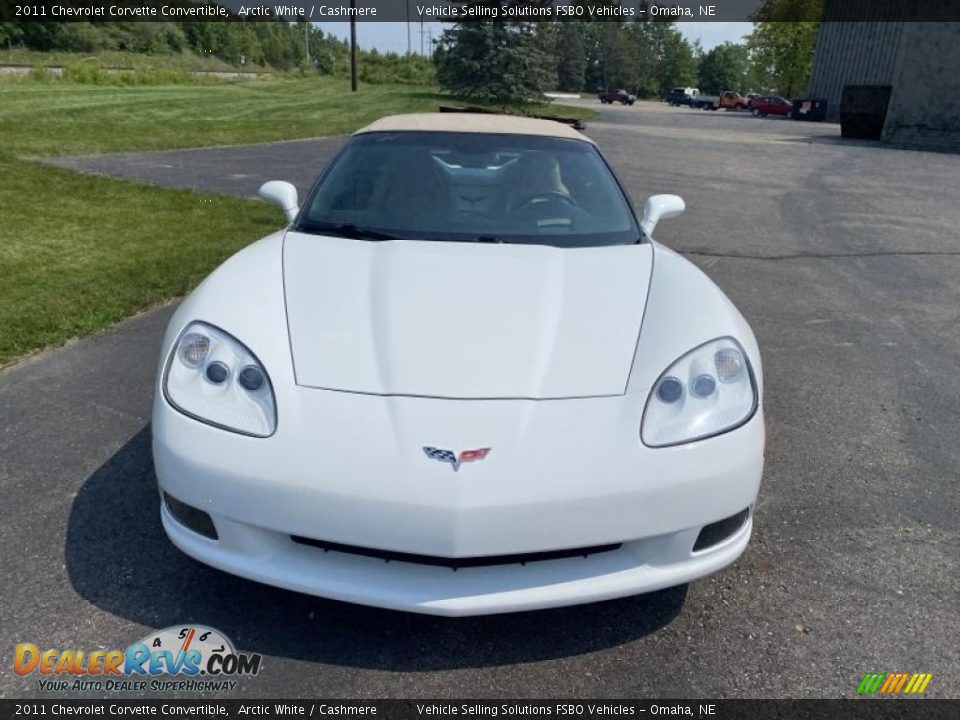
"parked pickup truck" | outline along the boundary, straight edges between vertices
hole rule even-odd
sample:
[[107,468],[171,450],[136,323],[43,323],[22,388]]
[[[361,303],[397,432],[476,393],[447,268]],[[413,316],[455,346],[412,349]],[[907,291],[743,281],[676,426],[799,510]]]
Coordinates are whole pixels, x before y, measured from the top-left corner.
[[619,102],[625,105],[633,105],[636,99],[635,95],[629,93],[625,90],[622,89],[610,90],[598,93],[598,97],[602,104],[611,104],[614,102]]
[[692,98],[690,105],[697,108],[707,110],[729,109],[734,110],[746,110],[749,105],[749,100],[745,97],[734,91],[724,91],[718,96],[710,96],[702,95]]
[[688,105],[699,96],[699,89],[690,87],[678,87],[671,90],[666,96],[665,101],[672,106]]

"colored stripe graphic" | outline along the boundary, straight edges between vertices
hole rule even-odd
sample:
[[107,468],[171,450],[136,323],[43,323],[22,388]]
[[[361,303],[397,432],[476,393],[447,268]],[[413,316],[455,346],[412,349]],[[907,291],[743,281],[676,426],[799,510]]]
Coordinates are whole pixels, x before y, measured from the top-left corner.
[[886,676],[885,681],[878,692],[881,694],[886,694],[891,693],[893,688],[900,677],[900,673],[891,673]]
[[885,694],[889,695],[896,694],[922,694],[934,676],[930,673],[866,673],[857,688],[857,694]]
[[877,692],[886,676],[884,673],[867,673],[864,676],[860,684],[857,689],[857,694],[872,694]]
[[912,692],[916,694],[924,692],[927,686],[933,677],[932,673],[922,673],[917,675],[919,679],[916,684]]

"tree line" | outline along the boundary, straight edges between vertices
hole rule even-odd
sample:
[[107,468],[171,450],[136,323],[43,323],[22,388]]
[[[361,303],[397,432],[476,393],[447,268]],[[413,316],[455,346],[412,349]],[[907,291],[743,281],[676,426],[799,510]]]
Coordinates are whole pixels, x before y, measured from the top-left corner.
[[[705,52],[698,41],[688,42],[674,22],[657,20],[622,22],[556,22],[550,23],[490,21],[456,23],[442,34],[434,54],[440,86],[455,93],[500,102],[534,99],[550,88],[577,93],[623,88],[641,97],[661,97],[674,87],[697,87],[707,95],[732,90],[782,94],[791,97],[806,92],[819,22],[800,19],[818,16],[823,0],[765,0],[752,18],[754,29],[742,42],[725,42]],[[465,4],[484,7],[504,0],[466,0]],[[576,0],[579,5],[606,5],[617,0]],[[546,4],[550,0],[513,0],[527,5]]]
[[[430,84],[436,79],[441,87],[457,95],[498,102],[514,102],[540,98],[546,90],[582,92],[624,88],[640,97],[662,96],[673,87],[695,86],[708,95],[730,90],[778,93],[790,97],[805,92],[808,83],[818,23],[795,19],[814,17],[823,0],[765,0],[753,17],[754,31],[741,42],[726,42],[705,52],[699,43],[686,40],[674,22],[656,20],[625,22],[538,22],[490,21],[452,23],[436,43],[432,59],[361,50],[360,77],[361,81]],[[276,20],[220,22],[0,22],[0,46],[91,53],[114,50],[142,53],[179,53],[188,51],[217,58],[232,65],[266,67],[340,74],[348,72],[349,50],[346,42],[308,23]],[[499,6],[505,2],[548,5],[552,0],[463,0],[464,4]],[[579,5],[606,5],[618,0],[575,0]]]
[[[191,51],[200,55],[211,55],[238,67],[246,64],[284,69],[294,68],[306,60],[304,28],[285,22],[205,22],[201,21],[139,22],[108,21],[74,22],[0,22],[0,48],[23,47],[31,50],[88,53],[111,51],[157,54]],[[308,30],[311,52],[321,66],[334,64],[334,56],[347,52],[346,47],[338,40],[311,26]]]
[[[184,21],[152,22],[93,21],[89,22],[0,22],[0,48],[21,48],[40,51],[56,51],[94,54],[103,50],[160,55],[190,52],[203,57],[213,57],[238,68],[251,67],[286,71],[295,69],[323,74],[345,74],[349,72],[349,47],[347,42],[306,22],[236,20],[231,22]],[[373,83],[397,83],[430,84],[434,82],[434,69],[430,59],[369,50],[360,52],[360,80]]]

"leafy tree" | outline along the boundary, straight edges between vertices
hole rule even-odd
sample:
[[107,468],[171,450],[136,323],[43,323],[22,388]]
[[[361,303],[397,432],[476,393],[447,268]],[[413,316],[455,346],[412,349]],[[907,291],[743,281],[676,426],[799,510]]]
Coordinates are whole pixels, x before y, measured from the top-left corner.
[[603,79],[602,86],[607,89],[622,88],[636,91],[638,82],[638,44],[629,26],[609,22],[599,23],[601,28],[599,35],[599,60]]
[[130,23],[134,29],[135,36],[134,45],[134,51],[138,52],[149,53],[181,52],[187,45],[186,37],[180,27],[173,22]]
[[571,92],[579,92],[584,89],[585,74],[587,58],[584,36],[584,30],[580,23],[564,22],[559,24],[555,54],[557,58],[557,88],[562,91]]
[[583,23],[581,26],[585,59],[584,68],[584,91],[594,91],[605,86],[604,73],[601,57],[601,51],[600,32],[603,26],[598,23]]
[[57,49],[75,52],[94,52],[107,47],[103,33],[89,22],[66,22],[61,24],[55,40]]
[[[582,22],[562,22],[564,26],[576,26],[581,37],[584,55],[584,80],[583,89],[594,91],[619,87],[634,89],[636,84],[636,57],[630,39],[627,35],[627,24],[613,21],[600,22],[591,19],[590,8],[620,6],[620,0],[573,0],[572,4],[583,8]],[[561,44],[558,48],[558,56],[565,50]]]
[[[455,94],[494,102],[509,103],[540,99],[545,91],[556,83],[555,62],[543,35],[537,33],[537,23],[498,20],[493,21],[459,22],[443,32],[435,56],[437,63],[437,80],[442,88]],[[505,3],[487,0],[464,3],[473,6],[500,6]],[[538,4],[547,4],[551,0],[532,0]],[[509,0],[509,4],[516,4],[518,0]]]
[[750,63],[748,51],[745,45],[729,42],[725,42],[706,53],[701,60],[699,70],[699,82],[701,91],[710,95],[715,95],[725,90],[736,90],[745,89]]
[[790,97],[805,91],[809,83],[819,22],[758,22],[747,41],[752,64],[751,73],[757,86]]
[[[584,87],[589,90],[623,88],[642,96],[656,96],[676,85],[696,83],[698,59],[695,45],[691,45],[672,22],[658,21],[560,23],[565,27],[572,26],[577,28],[584,48]],[[592,6],[619,4],[617,0],[575,0],[577,5]],[[562,42],[558,47],[558,55],[566,48]]]
[[0,47],[11,47],[22,39],[22,31],[16,22],[0,22]]
[[750,20],[754,22],[796,22],[815,21],[822,16],[824,0],[763,0],[761,6],[750,16]]
[[641,92],[645,95],[665,95],[672,87],[693,85],[697,82],[698,59],[694,47],[683,36],[677,27],[671,22],[656,21],[641,24],[644,29],[643,40],[647,48],[643,56],[647,64],[646,78],[642,85]]
[[824,0],[766,0],[750,19],[755,22],[754,30],[747,42],[751,57],[751,77],[755,86],[790,97],[805,91],[809,82],[819,24],[814,18],[821,17]]
[[28,48],[43,51],[60,49],[58,44],[61,28],[68,23],[62,23],[47,21],[31,22],[20,21],[11,23],[18,28],[23,44]]

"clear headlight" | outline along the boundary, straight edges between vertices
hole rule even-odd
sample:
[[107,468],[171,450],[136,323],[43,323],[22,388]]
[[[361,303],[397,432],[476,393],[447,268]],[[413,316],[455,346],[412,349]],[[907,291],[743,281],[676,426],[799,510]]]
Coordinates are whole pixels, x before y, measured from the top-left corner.
[[752,416],[757,405],[757,395],[753,373],[746,355],[738,342],[732,338],[724,337],[701,345],[678,359],[658,378],[648,398],[641,426],[641,437],[644,444],[651,447],[661,447],[698,440],[732,430],[745,422]]
[[237,340],[223,331],[201,322],[193,322],[183,332],[168,360],[164,378],[164,392],[167,399],[176,409],[193,418],[224,429],[258,437],[268,437],[276,430],[276,408],[270,380],[265,370],[255,356]]

